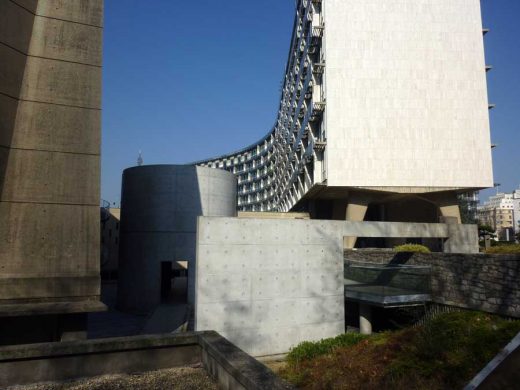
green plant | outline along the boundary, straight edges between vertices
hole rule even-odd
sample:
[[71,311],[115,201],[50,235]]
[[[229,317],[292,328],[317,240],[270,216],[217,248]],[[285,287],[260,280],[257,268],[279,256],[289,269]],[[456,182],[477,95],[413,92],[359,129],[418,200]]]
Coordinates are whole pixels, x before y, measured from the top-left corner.
[[347,334],[313,343],[302,343],[291,351],[286,367],[280,375],[303,389],[320,388],[406,389],[415,390],[429,389],[436,390],[462,388],[520,331],[520,321],[511,321],[495,315],[473,311],[464,311],[440,314],[421,325],[377,334],[368,337],[357,334]]
[[394,251],[397,252],[404,252],[423,253],[429,253],[431,252],[429,248],[423,245],[418,244],[406,243],[408,244],[399,245],[394,247]]
[[504,245],[500,245],[494,246],[486,250],[485,253],[492,254],[520,254],[520,244],[506,244]]
[[394,382],[405,380],[409,376],[442,382],[441,388],[459,388],[490,360],[520,329],[520,323],[503,319],[499,317],[480,312],[465,311],[444,314],[437,316],[418,328],[404,348],[395,357],[387,369],[387,378]]
[[323,339],[316,342],[311,342],[307,341],[299,344],[295,347],[291,349],[287,357],[288,364],[297,364],[303,361],[312,359],[318,356],[324,355],[332,352],[335,348],[352,346],[369,337],[370,336],[363,335],[356,333],[345,333],[333,338]]

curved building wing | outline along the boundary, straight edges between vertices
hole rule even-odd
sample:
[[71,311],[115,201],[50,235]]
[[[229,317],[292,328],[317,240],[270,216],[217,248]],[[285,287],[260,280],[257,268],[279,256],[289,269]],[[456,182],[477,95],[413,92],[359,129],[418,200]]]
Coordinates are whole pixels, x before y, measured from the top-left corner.
[[366,204],[396,194],[423,195],[441,208],[453,203],[454,194],[493,186],[487,90],[480,0],[403,0],[298,0],[296,4],[296,16],[277,120],[272,130],[259,142],[234,153],[194,163],[201,166],[225,169],[234,173],[238,179],[238,209],[242,211],[289,211],[306,198],[350,199],[353,193]]

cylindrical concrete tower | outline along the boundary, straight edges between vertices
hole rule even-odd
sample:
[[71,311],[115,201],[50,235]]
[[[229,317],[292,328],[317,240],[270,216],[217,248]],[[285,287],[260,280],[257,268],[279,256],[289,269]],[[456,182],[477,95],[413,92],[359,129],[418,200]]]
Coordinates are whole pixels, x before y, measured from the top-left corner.
[[193,303],[195,286],[196,230],[198,216],[234,216],[236,212],[236,180],[233,174],[223,170],[183,165],[154,165],[133,167],[123,171],[121,215],[118,304],[121,310],[144,313],[154,309],[161,301],[161,267],[169,262],[188,261],[188,301]]

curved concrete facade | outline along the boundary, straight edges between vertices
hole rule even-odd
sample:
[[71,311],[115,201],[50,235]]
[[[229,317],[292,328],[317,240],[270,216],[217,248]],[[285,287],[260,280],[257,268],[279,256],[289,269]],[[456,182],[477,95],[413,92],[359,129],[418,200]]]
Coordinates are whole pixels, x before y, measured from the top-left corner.
[[123,172],[121,216],[119,278],[118,305],[122,310],[137,312],[148,312],[160,303],[161,283],[161,262],[188,261],[188,301],[193,303],[196,242],[197,216],[234,216],[236,212],[236,180],[233,174],[225,171],[201,167],[178,165],[156,165],[129,168]]

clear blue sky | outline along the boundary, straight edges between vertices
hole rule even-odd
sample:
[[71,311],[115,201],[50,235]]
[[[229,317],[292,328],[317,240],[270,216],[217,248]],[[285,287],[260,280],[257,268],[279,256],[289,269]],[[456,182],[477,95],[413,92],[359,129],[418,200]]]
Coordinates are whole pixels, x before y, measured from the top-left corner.
[[[293,20],[294,0],[224,0],[193,0],[186,2],[167,0],[107,0],[105,4],[102,165],[102,198],[119,204],[122,169],[136,164],[138,151],[142,150],[145,164],[184,163],[226,153],[254,142],[270,130],[276,118],[280,85],[284,72]],[[495,181],[501,184],[501,190],[510,191],[520,184],[520,57],[520,0],[482,0],[484,23],[492,32],[485,37],[487,62],[495,67],[488,75],[490,101],[498,105],[491,113],[492,140],[501,146],[494,150]],[[493,191],[484,191],[483,198]]]

